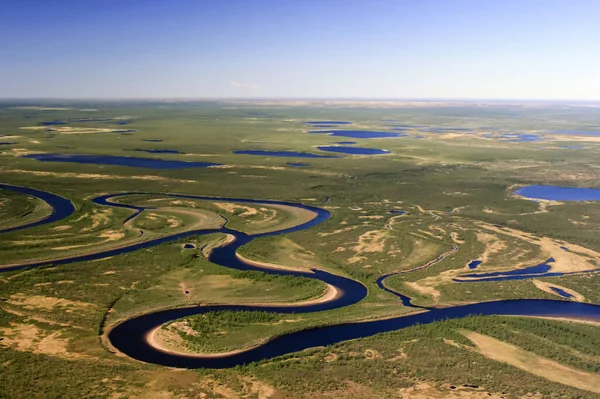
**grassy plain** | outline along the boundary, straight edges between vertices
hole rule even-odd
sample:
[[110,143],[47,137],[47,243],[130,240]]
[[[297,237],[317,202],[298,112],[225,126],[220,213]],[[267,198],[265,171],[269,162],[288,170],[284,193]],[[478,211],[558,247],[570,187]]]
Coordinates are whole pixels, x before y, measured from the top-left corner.
[[[42,104],[57,110],[15,108],[18,104],[0,104],[0,140],[17,144],[0,145],[0,181],[50,191],[70,199],[78,211],[65,221],[1,235],[2,265],[96,251],[191,229],[216,227],[226,221],[228,227],[253,234],[292,226],[310,218],[281,207],[173,198],[147,194],[122,197],[119,202],[155,207],[123,226],[131,210],[96,206],[90,199],[102,194],[134,191],[282,200],[324,207],[333,213],[329,220],[308,230],[255,240],[238,251],[248,259],[293,267],[323,269],[359,280],[369,288],[367,299],[347,308],[298,316],[271,314],[219,314],[177,321],[164,328],[179,349],[214,352],[244,348],[287,332],[323,325],[401,315],[416,311],[402,306],[396,297],[377,288],[374,281],[383,274],[415,268],[458,246],[458,250],[429,268],[389,278],[387,284],[422,305],[443,305],[513,298],[561,298],[540,288],[532,280],[456,283],[451,279],[467,272],[470,260],[483,259],[478,272],[506,270],[538,264],[563,245],[573,249],[558,265],[578,269],[596,267],[596,251],[600,252],[600,209],[595,202],[538,203],[512,196],[514,187],[536,183],[598,188],[598,136],[556,135],[542,130],[599,130],[599,108],[545,104],[392,104],[326,103],[283,104],[260,102],[167,102]],[[101,337],[114,323],[151,310],[210,303],[273,303],[306,301],[323,295],[326,286],[317,281],[230,270],[207,262],[207,250],[225,238],[219,234],[191,238],[100,260],[0,274],[0,397],[282,397],[490,397],[598,397],[590,384],[600,372],[599,327],[562,321],[501,317],[477,317],[431,324],[303,352],[228,370],[180,371],[141,363],[110,353]],[[223,167],[165,170],[106,165],[42,162],[19,156],[32,153],[66,153],[122,156],[221,163]],[[439,133],[408,127],[409,138],[357,139],[308,133],[304,120],[352,120],[352,128],[392,131],[392,125],[466,128]],[[236,155],[231,151],[243,149],[321,153],[314,147],[348,140],[357,141],[359,146],[391,150],[391,155],[332,158],[297,158]],[[38,219],[49,212],[40,201],[0,189],[0,226],[9,227]],[[599,273],[537,279],[575,291],[586,302],[600,304]],[[518,356],[546,364],[560,363],[571,380],[558,380],[494,355],[494,348],[509,348]],[[498,135],[517,131],[543,135],[540,142],[511,142]],[[178,150],[184,154],[145,153],[137,150]],[[73,118],[110,118],[105,121],[74,122]],[[39,125],[49,121],[68,121],[67,125]],[[307,162],[309,167],[291,167],[288,162]],[[404,215],[390,214],[393,209],[407,211]]]

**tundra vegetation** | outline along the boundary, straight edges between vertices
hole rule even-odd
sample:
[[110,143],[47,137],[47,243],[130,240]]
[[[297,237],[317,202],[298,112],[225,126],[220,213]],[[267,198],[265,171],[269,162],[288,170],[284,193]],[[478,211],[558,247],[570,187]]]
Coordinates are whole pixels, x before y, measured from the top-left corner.
[[[156,334],[166,348],[187,353],[219,353],[250,348],[284,334],[321,326],[400,316],[424,310],[403,305],[398,297],[377,287],[376,279],[389,273],[385,286],[410,298],[416,306],[439,307],[506,299],[538,298],[600,304],[598,261],[600,257],[600,203],[593,201],[536,201],[513,195],[514,190],[527,184],[600,188],[598,177],[600,140],[600,109],[581,105],[436,103],[329,103],[256,101],[252,102],[161,102],[0,104],[0,141],[13,144],[0,144],[0,183],[35,188],[62,196],[73,202],[76,213],[60,221],[0,234],[0,267],[44,261],[45,266],[0,272],[0,398],[43,397],[47,398],[320,397],[473,397],[564,397],[595,398],[600,394],[600,327],[593,322],[506,316],[475,316],[416,326],[221,370],[179,370],[140,362],[115,353],[105,334],[124,320],[153,311],[206,304],[281,304],[323,300],[331,289],[317,279],[229,269],[209,262],[210,253],[230,239],[225,233],[197,234],[119,255],[61,265],[52,262],[197,230],[227,228],[258,237],[237,251],[243,259],[292,270],[322,270],[361,281],[369,295],[357,304],[327,311],[298,314],[239,311],[221,311],[169,321]],[[325,155],[317,146],[334,145],[345,137],[310,133],[316,129],[305,121],[351,121],[338,127],[344,130],[402,132],[401,137],[351,138],[361,147],[389,150],[389,154],[305,158],[235,154],[237,150],[289,151]],[[0,230],[47,218],[52,210],[40,199],[0,188]],[[160,169],[102,164],[103,155],[221,164],[203,168]],[[319,207],[332,212],[328,220],[312,227],[275,236],[264,234],[301,225],[315,217],[311,212],[287,206],[236,202],[236,198],[277,200]],[[551,258],[549,273],[519,280],[469,281],[468,274],[506,272],[542,264]],[[85,154],[98,156],[98,163],[46,162],[23,156],[30,154]],[[132,209],[94,204],[93,197],[127,192],[114,203],[147,208],[135,217]],[[171,197],[169,193],[224,198],[228,200]],[[467,266],[472,260],[482,260],[474,270]],[[301,168],[288,164],[296,162],[309,163]]]

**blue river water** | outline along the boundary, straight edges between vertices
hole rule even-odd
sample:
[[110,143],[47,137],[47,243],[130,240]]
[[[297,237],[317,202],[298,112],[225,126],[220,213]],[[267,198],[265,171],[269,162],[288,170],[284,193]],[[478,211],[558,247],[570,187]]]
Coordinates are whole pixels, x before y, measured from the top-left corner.
[[75,212],[75,208],[71,201],[55,194],[31,188],[2,184],[0,182],[0,189],[8,190],[19,193],[35,197],[49,204],[52,210],[50,215],[36,221],[21,225],[8,228],[0,229],[0,233],[5,233],[56,222],[61,220],[71,215]]
[[[281,305],[221,305],[195,306],[157,311],[134,317],[118,324],[108,332],[108,338],[114,347],[129,357],[142,361],[171,367],[188,368],[226,368],[271,358],[313,347],[330,345],[347,340],[366,337],[411,326],[473,315],[507,315],[563,317],[585,320],[600,320],[600,306],[568,301],[523,299],[486,302],[442,308],[422,308],[423,312],[388,319],[339,324],[303,330],[283,335],[244,351],[218,356],[189,355],[163,351],[149,344],[147,338],[150,333],[163,324],[180,318],[214,311],[231,310],[265,311],[286,314],[297,314],[335,309],[358,303],[367,296],[367,287],[355,280],[316,269],[308,271],[293,271],[250,265],[237,258],[237,249],[255,238],[283,234],[310,228],[328,219],[331,215],[327,210],[307,205],[281,201],[212,197],[181,194],[131,192],[105,195],[93,199],[94,203],[102,206],[126,208],[132,210],[132,217],[152,208],[119,203],[114,199],[135,194],[151,194],[193,199],[261,204],[274,204],[300,207],[316,213],[314,218],[300,225],[278,231],[250,236],[227,228],[192,231],[142,242],[119,248],[65,258],[5,268],[0,271],[6,271],[52,264],[57,265],[104,258],[130,252],[186,237],[222,232],[233,235],[235,240],[224,246],[216,248],[209,256],[210,262],[237,270],[257,270],[273,274],[299,276],[317,279],[336,288],[338,293],[333,299],[318,303]],[[73,213],[72,203],[64,198],[37,190],[2,184],[1,188],[34,195],[46,201],[54,210],[53,215],[69,216]],[[410,298],[387,289],[382,281],[388,276],[382,276],[377,284],[381,288],[399,297],[405,305],[410,306]],[[435,262],[458,249],[454,249],[440,256]],[[50,223],[47,219],[35,224]],[[430,266],[432,262],[415,270]],[[51,216],[56,220],[59,216]]]

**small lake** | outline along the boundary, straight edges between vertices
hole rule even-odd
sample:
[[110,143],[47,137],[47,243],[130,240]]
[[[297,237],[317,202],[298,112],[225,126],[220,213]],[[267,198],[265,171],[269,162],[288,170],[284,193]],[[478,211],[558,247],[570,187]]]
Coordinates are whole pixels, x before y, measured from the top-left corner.
[[118,156],[92,155],[84,154],[49,154],[44,153],[40,154],[28,154],[21,157],[26,158],[33,159],[44,162],[68,162],[84,164],[112,165],[121,166],[125,166],[154,169],[173,169],[200,168],[214,166],[220,166],[221,164],[206,162],[180,161],[146,158],[142,158]]
[[47,121],[45,122],[41,122],[41,125],[45,126],[60,125],[66,125],[67,123],[68,122],[60,121]]
[[573,298],[573,295],[560,288],[553,286],[551,286],[550,289],[559,295],[565,298]]
[[393,215],[404,215],[408,212],[400,209],[391,209],[393,210],[389,210],[388,212]]
[[16,144],[16,142],[0,142],[0,145],[9,145]]
[[468,264],[468,268],[471,269],[475,269],[483,262],[480,260],[473,260]]
[[336,142],[333,144],[348,145],[354,145],[358,143],[354,141],[338,141],[340,142]]
[[319,146],[318,149],[322,151],[356,155],[374,155],[389,154],[391,151],[380,149],[356,147],[332,146]]
[[316,154],[299,152],[291,151],[279,151],[257,150],[236,150],[232,152],[235,154],[249,155],[262,156],[285,157],[313,158],[338,158],[339,156],[322,155]]
[[163,142],[163,140],[161,139],[144,139],[141,141],[150,142]]
[[514,193],[523,197],[533,199],[564,201],[595,201],[600,200],[600,189],[590,188],[561,187],[559,186],[548,186],[535,185],[531,186],[528,186],[517,189]]
[[404,137],[408,137],[408,135],[403,133],[388,132],[380,131],[373,131],[351,130],[314,130],[308,132],[311,134],[326,134],[332,136],[340,137],[361,138],[387,138]]

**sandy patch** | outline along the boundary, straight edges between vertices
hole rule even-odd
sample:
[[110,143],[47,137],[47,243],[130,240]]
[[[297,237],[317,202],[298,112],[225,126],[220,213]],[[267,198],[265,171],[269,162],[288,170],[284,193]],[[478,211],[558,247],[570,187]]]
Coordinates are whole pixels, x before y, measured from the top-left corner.
[[[111,180],[115,179],[120,180],[131,180],[154,181],[166,181],[186,183],[195,183],[195,180],[187,180],[168,178],[159,176],[145,175],[134,175],[130,176],[112,175],[81,173],[67,173],[41,171],[19,170],[3,170],[2,173],[29,174],[39,176],[50,176],[62,178],[90,179],[99,180]],[[25,149],[12,149],[15,156],[26,155],[32,153],[41,153],[38,151],[32,152]]]
[[[573,272],[588,271],[598,267],[598,262],[600,258],[600,253],[578,245],[565,242],[559,242],[547,237],[540,238],[528,233],[505,227],[501,229],[485,223],[479,223],[479,225],[487,230],[492,231],[498,234],[503,234],[520,239],[540,247],[543,256],[538,260],[540,263],[552,257],[555,261],[550,263],[552,272]],[[563,246],[568,248],[569,250],[562,249]]]
[[72,228],[73,227],[68,225],[65,225],[61,226],[57,226],[52,228],[51,230],[54,231],[63,231],[68,230]]
[[[540,280],[534,279],[532,281],[535,286],[543,291],[557,296],[564,299],[571,299],[576,301],[581,302],[585,301],[585,297],[575,291],[559,285],[546,282]],[[569,294],[573,296],[573,298],[565,298],[556,292],[552,290],[552,286],[553,287],[560,289]]]
[[225,211],[229,213],[233,213],[237,211],[242,212],[236,216],[242,217],[246,217],[255,215],[259,212],[256,208],[230,203],[215,202],[214,205],[220,209]]
[[358,225],[352,225],[354,226],[349,226],[344,228],[335,230],[331,232],[323,233],[324,232],[316,234],[321,237],[326,237],[344,232],[353,230],[359,227]]
[[498,253],[502,251],[506,248],[506,243],[499,238],[499,237],[495,235],[482,232],[477,232],[476,235],[478,240],[486,246],[484,252],[481,256],[482,263],[487,263],[491,255]]
[[22,352],[27,352],[52,356],[68,359],[77,359],[86,358],[87,356],[80,354],[67,351],[69,340],[61,337],[62,330],[49,333],[45,330],[43,330],[34,325],[11,323],[9,327],[1,327],[0,330],[3,334],[3,340],[0,340],[0,346],[7,347]]
[[422,294],[427,296],[431,296],[436,303],[439,299],[441,293],[433,287],[438,284],[428,284],[428,282],[422,280],[418,282],[405,282],[404,284],[411,289]]
[[585,372],[566,366],[554,361],[524,350],[518,347],[479,333],[467,331],[461,331],[462,334],[475,344],[479,352],[483,355],[491,359],[508,364],[535,375],[555,382],[596,393],[600,393],[600,374],[590,373]]
[[[50,128],[56,133],[68,135],[73,134],[84,134],[107,133],[118,132],[127,129],[103,128],[89,128],[83,127],[61,126],[57,126],[55,125]],[[49,128],[48,126],[28,126],[24,127],[20,127],[21,130],[45,130]]]
[[398,390],[399,397],[403,399],[485,399],[496,399],[505,398],[506,395],[495,394],[462,386],[458,386],[446,385],[442,387],[437,387],[433,384],[423,382],[408,388],[403,388]]
[[75,301],[60,298],[41,296],[29,296],[22,294],[13,294],[7,301],[7,303],[27,309],[34,310],[54,310],[55,308],[66,309],[86,309],[95,308],[95,305],[87,302]]
[[358,244],[352,248],[356,253],[357,257],[364,253],[384,252],[383,251],[385,247],[385,242],[387,238],[388,232],[384,230],[375,230],[366,232],[359,237]]
[[463,244],[466,242],[463,240],[458,239],[458,233],[454,232],[451,232],[450,234],[453,241],[458,244]]

